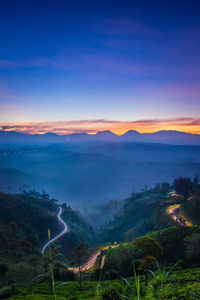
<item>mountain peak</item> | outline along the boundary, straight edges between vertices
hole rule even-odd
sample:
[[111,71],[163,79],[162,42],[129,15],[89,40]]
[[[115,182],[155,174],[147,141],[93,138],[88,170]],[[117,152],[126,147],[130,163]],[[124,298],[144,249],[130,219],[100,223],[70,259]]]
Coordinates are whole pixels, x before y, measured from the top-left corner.
[[138,131],[134,130],[129,130],[122,135],[124,136],[136,134],[140,134]]
[[51,132],[47,132],[43,135],[48,136],[57,136],[58,134]]
[[101,136],[116,136],[116,134],[109,130],[106,130],[102,131],[98,131],[96,134],[96,135]]
[[160,134],[165,135],[177,136],[184,135],[186,136],[187,135],[191,136],[191,134],[186,132],[174,130],[161,130],[156,132],[155,131],[154,135],[162,135]]

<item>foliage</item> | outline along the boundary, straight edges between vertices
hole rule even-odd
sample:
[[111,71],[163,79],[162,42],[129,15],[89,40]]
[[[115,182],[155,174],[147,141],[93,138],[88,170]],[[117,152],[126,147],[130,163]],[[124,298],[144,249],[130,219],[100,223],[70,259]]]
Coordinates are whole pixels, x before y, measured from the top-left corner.
[[150,269],[154,266],[156,259],[154,256],[151,256],[147,255],[147,256],[140,260],[140,264],[138,268],[138,270],[139,270],[145,273],[146,282],[146,286],[148,283],[148,273],[149,269]]
[[[121,242],[125,240],[126,241],[133,239],[133,237],[140,236],[152,231],[163,228],[171,224],[170,217],[166,216],[165,211],[160,205],[161,202],[164,202],[169,199],[170,196],[167,187],[165,188],[164,187],[160,188],[155,187],[154,189],[148,189],[136,194],[132,194],[130,198],[126,199],[123,207],[119,213],[99,232],[99,236],[101,237],[101,241],[106,242],[112,242],[116,241]],[[155,216],[156,211],[158,212],[158,217]],[[156,210],[159,209],[159,211]]]
[[192,221],[194,224],[199,225],[200,225],[200,189],[199,189],[194,193],[192,195],[189,201],[185,202],[181,205],[181,211],[185,217]]
[[173,187],[176,193],[182,196],[184,201],[187,200],[190,194],[193,190],[193,183],[190,178],[180,177],[176,179],[175,179],[173,183]]
[[196,265],[200,266],[200,256],[199,252],[200,246],[200,232],[195,232],[185,237],[184,240],[186,248],[186,258],[189,264],[193,266],[197,266]]
[[[53,237],[60,232],[60,226],[57,217],[57,205],[55,199],[51,199],[45,192],[39,193],[34,190],[28,192],[24,189],[23,193],[17,194],[10,194],[0,193],[0,277],[0,286],[11,284],[17,282],[26,283],[39,274],[47,273],[49,260],[44,255],[42,258],[40,247],[47,239],[48,228],[50,228]],[[64,254],[69,253],[77,242],[79,238],[91,241],[94,237],[93,231],[84,219],[76,212],[66,205],[64,205],[63,210],[65,218],[69,219],[70,226],[70,234],[68,238],[68,234],[62,238],[61,242],[55,244],[63,246],[59,252]],[[74,279],[73,275],[67,269],[65,264],[70,257],[68,254],[67,258],[62,257],[62,263],[57,259],[54,266],[55,276],[55,280],[59,280]],[[70,248],[66,247],[70,243]]]
[[107,287],[103,290],[102,297],[103,300],[121,300],[122,298],[121,294],[122,295],[124,290],[123,285],[121,285],[117,282],[113,282],[115,283],[111,283],[111,285]]
[[125,239],[124,240],[125,242],[129,242],[133,240],[135,237],[135,233],[133,229],[129,229],[124,233]]
[[79,286],[81,290],[82,287],[82,270],[81,265],[85,259],[89,255],[87,247],[85,246],[83,242],[82,242],[78,244],[77,244],[74,250],[74,253],[77,260],[79,271]]
[[63,220],[65,221],[70,229],[70,230],[65,237],[61,242],[63,250],[66,252],[74,251],[73,250],[80,241],[84,241],[87,245],[92,245],[95,241],[95,234],[93,229],[83,218],[80,214],[79,212],[75,211],[69,206],[65,204],[62,205],[63,210],[62,215]]
[[16,295],[18,292],[18,290],[16,286],[14,285],[8,285],[10,286],[5,286],[0,289],[0,299],[4,299],[9,297],[13,295],[14,294]]
[[161,246],[158,241],[153,238],[149,236],[143,236],[145,237],[140,237],[135,239],[133,243],[136,248],[136,249],[140,251],[140,255],[143,257],[148,256],[146,255],[157,257],[157,258],[160,257],[163,251],[163,250]]
[[[145,286],[144,278],[141,276],[139,277],[140,291],[140,299],[147,300],[154,300],[159,299],[163,300],[170,299],[176,300],[180,299],[187,300],[199,299],[200,295],[199,286],[200,268],[192,269],[175,271],[175,269],[171,269],[171,270],[163,282],[162,288],[160,288],[160,283],[152,274],[149,280],[149,285]],[[117,280],[101,281],[98,296],[96,294],[97,286],[100,282],[90,281],[84,281],[81,292],[77,282],[56,282],[56,288],[58,299],[62,299],[62,298],[70,300],[75,299],[85,299],[83,300],[96,299],[100,300],[103,299],[137,299],[137,291],[134,278],[129,278],[125,280]],[[31,299],[38,300],[53,300],[53,294],[47,282],[42,284],[35,285],[32,287],[21,287],[19,293],[8,299],[13,300],[25,299],[27,300]],[[156,270],[154,275],[159,276]],[[170,270],[166,270],[167,273]]]

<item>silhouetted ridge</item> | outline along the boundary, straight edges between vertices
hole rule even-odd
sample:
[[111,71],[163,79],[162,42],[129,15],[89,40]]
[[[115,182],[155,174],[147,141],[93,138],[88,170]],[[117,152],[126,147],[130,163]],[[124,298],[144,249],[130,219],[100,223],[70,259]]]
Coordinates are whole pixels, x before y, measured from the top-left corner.
[[151,133],[141,133],[135,130],[129,130],[121,136],[116,134],[109,130],[105,130],[103,131],[99,131],[95,134],[89,134],[85,132],[68,134],[64,135],[57,135],[59,134],[49,132],[44,134],[33,134],[21,133],[13,131],[0,131],[0,144],[38,144],[63,143],[68,141],[75,142],[93,141],[97,140],[99,141],[122,142],[132,142],[155,143],[159,143],[179,145],[200,145],[200,135],[178,131],[172,130],[162,130],[157,132]]

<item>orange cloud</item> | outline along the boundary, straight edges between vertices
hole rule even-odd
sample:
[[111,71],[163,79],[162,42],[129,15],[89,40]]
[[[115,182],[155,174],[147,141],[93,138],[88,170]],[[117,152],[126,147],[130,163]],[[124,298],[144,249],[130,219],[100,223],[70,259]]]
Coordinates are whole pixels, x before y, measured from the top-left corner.
[[200,134],[200,118],[183,118],[163,119],[139,120],[131,121],[103,120],[105,119],[93,120],[64,121],[52,122],[46,122],[14,123],[0,124],[0,130],[9,131],[15,131],[23,133],[38,134],[43,134],[49,132],[56,133],[61,135],[66,134],[85,132],[93,134],[101,130],[110,130],[116,134],[120,135],[129,130],[136,130],[142,133],[144,132],[148,133],[157,131],[162,130],[175,130],[187,132]]

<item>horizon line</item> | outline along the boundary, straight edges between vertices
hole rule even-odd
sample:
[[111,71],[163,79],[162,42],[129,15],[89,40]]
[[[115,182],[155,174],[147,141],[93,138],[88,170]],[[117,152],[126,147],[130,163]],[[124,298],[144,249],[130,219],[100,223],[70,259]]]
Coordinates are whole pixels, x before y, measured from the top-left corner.
[[34,134],[44,134],[48,132],[55,133],[59,135],[63,135],[75,133],[80,133],[85,132],[89,134],[95,134],[99,131],[103,131],[108,130],[117,135],[122,135],[126,132],[130,130],[134,130],[140,133],[153,133],[164,130],[167,131],[171,130],[188,133],[195,134],[200,134],[200,118],[190,117],[179,117],[175,118],[168,118],[158,119],[154,118],[150,119],[143,119],[126,121],[118,120],[97,119],[93,119],[60,121],[49,121],[9,122],[4,122],[0,123],[0,130],[5,131],[14,131],[23,133]]
[[200,137],[200,133],[195,133],[186,131],[182,131],[173,129],[166,130],[168,129],[157,130],[159,131],[145,132],[141,132],[137,130],[133,129],[130,129],[121,134],[118,134],[109,129],[103,130],[99,130],[93,133],[85,131],[76,132],[59,134],[59,133],[49,131],[47,132],[41,132],[35,133],[25,132],[13,130],[6,130],[0,129],[1,132],[6,132],[8,133],[13,132],[18,133],[23,135],[27,135],[26,134],[31,136],[38,135],[54,134],[58,136],[68,136],[74,134],[87,134],[91,136],[93,136],[99,133],[108,132],[109,132],[119,137],[120,137],[131,131],[133,131],[142,135],[145,134],[152,134],[160,132],[172,132],[183,133],[187,133],[193,135],[199,135]]

